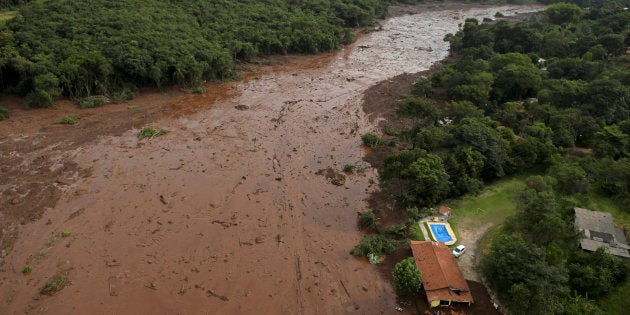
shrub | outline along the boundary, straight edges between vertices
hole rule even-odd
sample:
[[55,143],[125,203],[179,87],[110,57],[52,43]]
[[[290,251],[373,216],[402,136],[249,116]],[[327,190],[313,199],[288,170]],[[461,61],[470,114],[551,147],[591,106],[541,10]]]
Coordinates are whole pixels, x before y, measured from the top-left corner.
[[61,231],[60,235],[64,238],[70,236],[71,234],[71,232],[69,231]]
[[376,220],[376,216],[372,210],[368,210],[368,211],[361,213],[359,219],[359,227],[362,228],[370,228],[374,227]]
[[396,224],[389,227],[383,233],[389,236],[401,238],[405,236],[407,229],[407,228],[406,224],[402,223],[398,224]]
[[192,93],[197,94],[203,94],[205,92],[205,88],[201,87],[196,87],[191,90]]
[[352,164],[345,164],[343,168],[343,171],[347,173],[353,173],[355,168],[356,167]]
[[56,123],[60,124],[73,125],[77,123],[80,118],[79,116],[64,116],[61,120]]
[[420,208],[413,206],[415,207],[409,207],[405,209],[408,218],[412,219],[416,221],[421,219],[427,216],[431,213],[430,212],[427,208],[419,209]]
[[412,90],[412,94],[419,96],[425,97],[429,97],[431,96],[432,88],[432,83],[430,78],[423,78],[414,84],[414,89]]
[[81,109],[98,107],[103,105],[107,102],[107,98],[103,96],[90,96],[92,97],[87,97],[83,99],[79,102],[79,106]]
[[368,262],[369,260],[370,264],[379,264],[380,262],[380,256],[377,255],[373,253],[369,253],[367,257],[368,257]]
[[421,286],[422,282],[422,274],[418,269],[416,265],[414,257],[409,257],[398,262],[395,266],[392,273],[394,281],[393,283],[394,289],[397,294],[401,295],[410,294],[414,294],[418,292]]
[[0,121],[1,121],[7,118],[8,116],[9,111],[6,107],[0,106]]
[[365,133],[361,138],[364,144],[365,145],[373,148],[381,145],[384,143],[382,139],[376,135],[372,133]]
[[395,129],[396,128],[392,126],[388,126],[384,128],[384,133],[389,136],[397,136],[401,133],[399,131]]
[[168,133],[168,131],[163,129],[160,129],[159,131],[154,128],[150,127],[145,127],[140,130],[140,131],[137,136],[139,139],[150,138],[154,138]]
[[132,90],[128,88],[125,88],[119,92],[112,95],[111,94],[111,98],[114,103],[118,103],[131,100],[133,99],[133,94]]
[[382,235],[375,234],[371,234],[364,237],[358,245],[352,250],[352,254],[356,256],[366,256],[371,253],[376,255],[387,254],[391,253],[397,249],[399,242],[395,240],[389,239]]
[[54,275],[50,280],[49,279],[39,293],[43,294],[48,295],[53,295],[64,288],[67,284],[68,280],[66,276],[59,274]]
[[22,269],[22,273],[25,275],[29,274],[32,270],[32,267],[28,265],[27,265]]

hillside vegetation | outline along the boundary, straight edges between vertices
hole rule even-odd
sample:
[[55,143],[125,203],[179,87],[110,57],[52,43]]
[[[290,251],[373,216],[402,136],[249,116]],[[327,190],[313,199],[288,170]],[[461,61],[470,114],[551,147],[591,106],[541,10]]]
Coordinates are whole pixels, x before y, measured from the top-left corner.
[[[394,104],[397,113],[409,127],[402,130],[385,129],[387,136],[377,142],[391,144],[380,173],[382,184],[392,192],[408,221],[388,227],[377,226],[374,230],[380,233],[382,243],[410,235],[417,219],[430,213],[427,209],[452,198],[479,193],[486,184],[511,176],[527,174],[524,187],[516,192],[511,213],[496,214],[491,223],[505,223],[498,229],[479,268],[484,279],[512,314],[598,314],[615,311],[602,301],[620,300],[620,289],[628,285],[629,264],[603,250],[592,253],[583,252],[576,246],[579,235],[573,229],[573,208],[596,206],[594,210],[611,211],[606,207],[597,207],[609,202],[628,233],[627,215],[630,198],[630,59],[626,51],[630,43],[630,13],[623,2],[610,1],[593,3],[589,9],[566,3],[551,4],[543,13],[526,22],[465,20],[458,33],[447,35],[445,39],[450,42],[455,61],[446,62],[443,70],[417,82],[413,94]],[[399,231],[409,227],[408,233],[387,234],[394,227]],[[381,211],[373,208],[377,223]],[[614,309],[627,309],[627,303]]]
[[[135,87],[149,85],[158,87],[171,84],[194,85],[210,79],[224,79],[232,76],[236,59],[248,60],[260,54],[309,53],[332,51],[353,40],[351,28],[371,24],[374,18],[385,15],[389,0],[309,0],[301,1],[279,0],[204,1],[182,0],[118,0],[88,1],[49,0],[45,1],[33,1],[18,7],[18,12],[0,28],[0,90],[25,95],[27,106],[47,106],[58,96],[79,97],[94,95],[126,95]],[[9,1],[4,7],[27,1]]]

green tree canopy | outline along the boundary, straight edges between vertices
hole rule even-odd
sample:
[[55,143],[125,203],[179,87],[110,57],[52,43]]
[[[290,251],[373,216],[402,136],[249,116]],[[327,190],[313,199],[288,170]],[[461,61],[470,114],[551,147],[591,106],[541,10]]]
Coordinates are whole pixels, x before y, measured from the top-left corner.
[[398,262],[395,266],[392,273],[394,281],[393,282],[394,289],[397,293],[401,295],[412,294],[418,293],[422,284],[422,277],[421,273],[418,269],[413,257],[409,257]]

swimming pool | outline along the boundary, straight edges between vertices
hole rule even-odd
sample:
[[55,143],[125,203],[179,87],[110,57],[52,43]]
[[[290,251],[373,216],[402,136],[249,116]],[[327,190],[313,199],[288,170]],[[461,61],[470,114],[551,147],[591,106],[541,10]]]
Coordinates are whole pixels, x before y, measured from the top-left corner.
[[447,245],[455,244],[456,240],[455,234],[453,232],[449,224],[447,223],[442,223],[428,222],[430,229],[434,239],[439,242],[443,242]]

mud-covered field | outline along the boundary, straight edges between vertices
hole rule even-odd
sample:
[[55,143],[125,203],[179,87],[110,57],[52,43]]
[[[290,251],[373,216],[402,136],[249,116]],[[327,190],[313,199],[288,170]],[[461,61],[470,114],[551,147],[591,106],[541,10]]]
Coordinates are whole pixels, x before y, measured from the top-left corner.
[[[349,253],[363,235],[356,228],[357,212],[366,210],[369,194],[377,190],[377,171],[365,161],[360,135],[379,128],[374,108],[390,106],[397,93],[364,93],[374,84],[397,77],[392,86],[414,82],[402,73],[420,73],[448,54],[444,34],[455,32],[466,17],[490,17],[498,11],[507,15],[539,9],[535,7],[478,7],[450,4],[442,8],[437,5],[394,10],[397,16],[381,22],[383,29],[360,37],[356,43],[337,53],[310,57],[271,58],[270,65],[258,67],[241,81],[209,85],[203,94],[189,94],[178,90],[144,91],[132,101],[79,111],[71,101],[59,101],[53,108],[29,111],[19,109],[19,100],[5,96],[1,101],[12,108],[10,119],[0,123],[0,222],[1,228],[0,313],[92,314],[96,313],[167,314],[290,314],[391,313],[398,303],[386,273]],[[56,274],[68,279],[55,294],[44,295],[39,292]],[[166,136],[138,140],[138,131],[145,126],[168,130]],[[53,124],[64,116],[81,116],[76,125]],[[346,163],[365,170],[357,174],[341,174]],[[28,274],[21,273],[26,266],[32,267]]]

